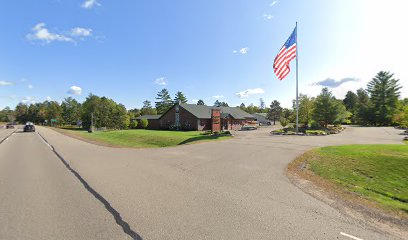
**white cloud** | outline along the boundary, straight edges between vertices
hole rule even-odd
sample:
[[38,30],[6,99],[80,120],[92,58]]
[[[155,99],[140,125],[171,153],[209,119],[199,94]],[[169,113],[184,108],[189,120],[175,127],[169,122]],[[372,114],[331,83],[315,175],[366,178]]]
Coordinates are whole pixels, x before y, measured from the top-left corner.
[[66,42],[71,42],[76,43],[76,40],[82,40],[86,37],[90,37],[92,34],[93,29],[87,28],[78,27],[72,28],[69,32],[61,33],[53,33],[48,30],[45,23],[39,23],[32,28],[32,33],[26,35],[26,38],[30,40],[31,41],[39,41],[47,44],[55,41]]
[[0,86],[7,86],[14,85],[14,83],[13,82],[5,81],[0,81]]
[[32,32],[31,34],[27,34],[26,38],[33,41],[38,40],[36,41],[41,41],[46,43],[50,43],[54,41],[69,42],[73,42],[73,39],[64,35],[55,33],[51,33],[46,27],[46,23],[39,23],[32,28]]
[[263,18],[266,20],[271,20],[274,16],[270,14],[263,14]]
[[315,85],[324,87],[335,88],[336,88],[347,82],[356,82],[361,81],[357,78],[349,77],[347,77],[340,80],[336,80],[332,78],[327,78],[324,80],[314,83],[312,84]]
[[27,96],[23,98],[20,102],[24,104],[32,104],[36,103],[36,98],[31,96]]
[[52,98],[49,96],[47,96],[46,99],[46,101],[52,101]]
[[351,91],[356,92],[357,89],[361,88],[365,89],[370,78],[365,77],[356,72],[356,73],[352,74],[359,77],[340,76],[336,74],[334,78],[327,78],[324,80],[318,82],[304,83],[300,83],[299,88],[299,93],[306,94],[313,97],[318,96],[321,92],[322,88],[327,87],[333,94],[336,98],[340,99],[344,98],[347,91]]
[[247,47],[243,47],[245,48],[241,48],[239,51],[240,54],[244,55],[248,53],[249,52],[249,48]]
[[236,93],[237,96],[242,99],[245,99],[253,95],[262,94],[265,92],[262,88],[256,88],[252,89],[249,89]]
[[97,6],[101,6],[101,4],[96,0],[87,0],[80,6],[83,8],[89,9]]
[[27,87],[30,89],[33,89],[33,85],[29,84]]
[[216,96],[212,96],[212,98],[219,99],[221,99],[225,97],[222,95],[214,95]]
[[278,1],[274,1],[268,5],[271,7],[275,6],[274,5],[278,3]]
[[233,50],[233,53],[236,54],[238,53],[244,55],[248,53],[249,52],[249,48],[247,47],[243,47],[245,48],[242,48],[238,50]]
[[157,78],[155,81],[155,84],[160,85],[162,86],[167,85],[167,81],[165,77],[159,77],[161,78]]
[[196,103],[200,100],[196,99],[194,99],[190,100],[191,103],[196,104],[198,104]]
[[70,35],[74,37],[88,37],[92,35],[92,29],[79,27],[78,27],[71,29]]
[[73,95],[81,95],[82,93],[82,88],[77,86],[71,86],[68,91],[68,94]]

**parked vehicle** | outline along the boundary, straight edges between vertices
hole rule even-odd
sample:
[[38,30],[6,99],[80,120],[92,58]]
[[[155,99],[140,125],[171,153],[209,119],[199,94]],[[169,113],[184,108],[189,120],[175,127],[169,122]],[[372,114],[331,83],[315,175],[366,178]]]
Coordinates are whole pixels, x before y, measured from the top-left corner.
[[6,125],[6,129],[14,129],[15,128],[14,125],[15,124],[9,123]]
[[30,123],[27,123],[24,127],[24,132],[35,132],[35,128],[34,124]]

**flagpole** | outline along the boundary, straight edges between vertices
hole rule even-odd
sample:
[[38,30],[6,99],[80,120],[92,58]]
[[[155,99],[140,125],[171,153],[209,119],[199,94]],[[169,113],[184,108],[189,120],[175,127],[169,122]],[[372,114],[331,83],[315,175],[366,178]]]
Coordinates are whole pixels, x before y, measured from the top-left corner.
[[299,110],[298,99],[298,48],[297,31],[297,21],[296,24],[296,133],[298,133],[298,114]]

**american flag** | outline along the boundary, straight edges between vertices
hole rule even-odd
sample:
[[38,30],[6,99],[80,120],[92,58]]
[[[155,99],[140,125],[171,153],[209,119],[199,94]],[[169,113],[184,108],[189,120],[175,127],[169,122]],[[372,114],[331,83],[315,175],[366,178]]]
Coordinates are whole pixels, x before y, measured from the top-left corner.
[[297,27],[295,27],[295,28],[290,36],[280,50],[274,61],[274,71],[279,80],[283,80],[290,72],[290,66],[289,68],[290,61],[296,58],[297,40]]

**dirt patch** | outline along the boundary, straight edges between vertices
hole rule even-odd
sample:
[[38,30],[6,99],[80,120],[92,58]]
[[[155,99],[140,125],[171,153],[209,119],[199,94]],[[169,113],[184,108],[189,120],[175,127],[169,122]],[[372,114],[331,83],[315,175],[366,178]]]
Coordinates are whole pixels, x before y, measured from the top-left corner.
[[362,223],[367,224],[373,228],[373,230],[387,233],[402,239],[408,239],[408,213],[397,212],[385,209],[378,204],[368,200],[356,193],[351,192],[313,173],[309,168],[308,161],[313,160],[313,156],[312,152],[306,152],[288,165],[287,171],[287,175],[291,182],[305,192],[337,209],[344,214],[352,217]]

